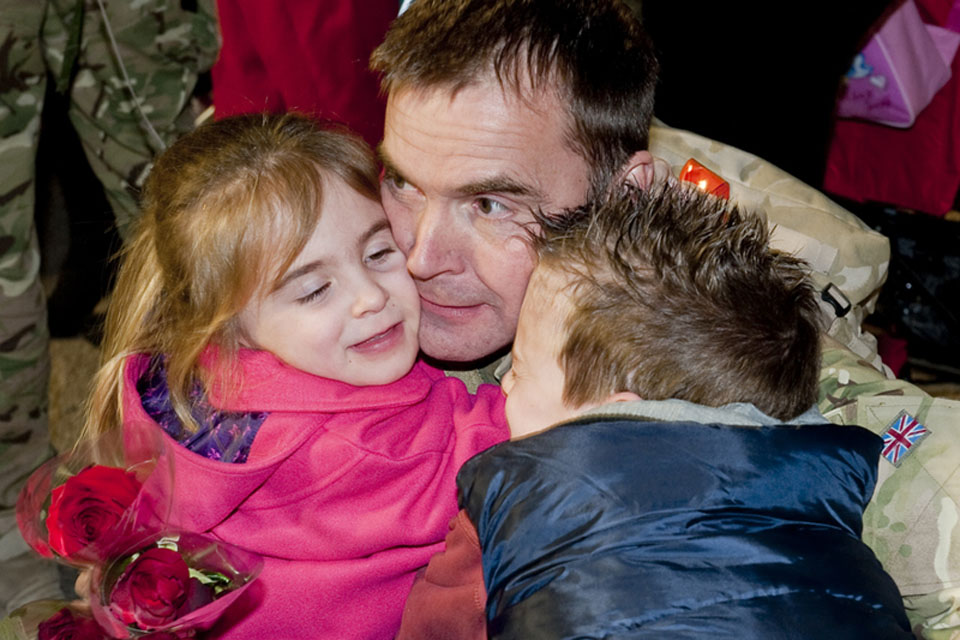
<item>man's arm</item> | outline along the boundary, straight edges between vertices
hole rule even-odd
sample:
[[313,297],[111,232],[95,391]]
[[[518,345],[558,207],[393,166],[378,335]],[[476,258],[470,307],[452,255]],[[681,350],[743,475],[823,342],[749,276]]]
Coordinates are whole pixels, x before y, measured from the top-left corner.
[[445,540],[445,549],[431,558],[427,567],[417,578],[407,599],[397,640],[485,640],[487,636],[485,615],[486,595],[482,571],[481,551],[476,529],[462,509],[450,524],[450,530]]
[[903,410],[932,433],[914,445],[897,466],[880,459],[878,485],[864,515],[863,538],[898,585],[915,631],[932,640],[960,639],[960,402],[932,397],[911,383],[895,379],[877,355],[875,339],[861,331],[862,320],[872,309],[886,276],[889,258],[889,241],[813,188],[758,157],[701,136],[655,123],[651,130],[650,152],[667,161],[676,172],[691,156],[729,182],[732,200],[765,212],[773,229],[773,246],[803,258],[811,265],[813,281],[824,294],[822,307],[827,334],[824,338],[820,383],[819,410],[835,424],[857,424],[881,435]]
[[922,425],[930,434],[908,448],[899,450],[898,467],[885,458],[880,459],[877,487],[864,515],[863,538],[898,585],[914,630],[929,640],[960,639],[960,446],[960,402],[932,397],[906,381],[888,379],[841,345],[828,340],[824,348],[819,407],[827,418],[838,424],[857,424],[881,435],[903,410]]

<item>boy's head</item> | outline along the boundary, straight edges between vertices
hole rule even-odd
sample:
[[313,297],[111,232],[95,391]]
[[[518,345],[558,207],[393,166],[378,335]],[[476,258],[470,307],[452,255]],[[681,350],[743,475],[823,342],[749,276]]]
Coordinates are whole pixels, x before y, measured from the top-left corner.
[[606,401],[630,398],[657,400],[673,398],[711,406],[748,401],[772,417],[788,421],[815,403],[820,356],[818,306],[801,260],[771,250],[765,219],[688,187],[663,185],[647,191],[627,189],[601,202],[576,209],[562,216],[540,216],[541,234],[536,243],[540,260],[523,303],[514,351],[516,371],[503,381],[513,435],[529,433]]

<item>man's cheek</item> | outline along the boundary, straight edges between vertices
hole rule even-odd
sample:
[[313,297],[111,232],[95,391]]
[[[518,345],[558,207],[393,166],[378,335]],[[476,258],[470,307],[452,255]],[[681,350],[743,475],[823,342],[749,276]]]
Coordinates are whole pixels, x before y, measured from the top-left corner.
[[413,212],[393,197],[387,194],[388,190],[384,188],[384,194],[382,200],[384,210],[391,226],[391,231],[397,245],[405,255],[409,255],[415,243],[415,222]]

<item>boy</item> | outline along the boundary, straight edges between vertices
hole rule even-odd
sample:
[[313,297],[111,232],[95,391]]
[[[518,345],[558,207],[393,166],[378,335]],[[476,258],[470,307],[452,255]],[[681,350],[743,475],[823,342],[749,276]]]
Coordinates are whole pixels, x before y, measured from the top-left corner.
[[469,460],[459,474],[461,514],[452,522],[445,552],[434,557],[408,598],[400,638],[647,638],[912,638],[897,588],[859,537],[862,512],[873,491],[881,439],[860,428],[830,426],[814,407],[820,354],[817,304],[800,260],[771,251],[766,221],[687,187],[666,185],[647,192],[630,190],[558,218],[540,216],[539,261],[521,311],[511,371],[502,382],[513,439]]

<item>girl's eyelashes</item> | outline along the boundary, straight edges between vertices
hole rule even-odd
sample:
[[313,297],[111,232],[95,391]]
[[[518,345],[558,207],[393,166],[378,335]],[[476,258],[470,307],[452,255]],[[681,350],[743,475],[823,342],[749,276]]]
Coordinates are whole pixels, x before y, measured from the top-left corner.
[[306,304],[315,301],[322,297],[330,288],[330,283],[324,283],[323,285],[304,296],[297,299],[297,303]]

